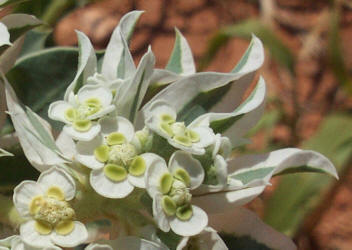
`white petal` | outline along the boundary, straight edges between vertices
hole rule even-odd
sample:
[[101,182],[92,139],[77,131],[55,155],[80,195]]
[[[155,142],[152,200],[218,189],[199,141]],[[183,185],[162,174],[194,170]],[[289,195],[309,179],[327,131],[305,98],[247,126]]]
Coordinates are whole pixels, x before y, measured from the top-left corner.
[[72,105],[64,101],[58,101],[51,103],[48,110],[48,115],[50,119],[61,121],[65,123],[71,123],[65,119],[65,111],[68,109],[73,107]]
[[92,85],[85,85],[78,91],[77,95],[78,99],[81,103],[90,98],[95,98],[99,99],[103,107],[106,107],[110,105],[113,97],[111,92],[108,88],[100,86]]
[[110,179],[106,177],[104,173],[104,168],[100,169],[92,170],[90,176],[90,181],[91,185],[96,192],[101,195],[108,198],[123,198],[130,194],[133,190],[134,186],[130,184],[130,183],[127,178],[124,181],[118,182],[111,181]]
[[148,171],[148,167],[150,166],[152,162],[155,158],[155,154],[151,153],[146,153],[139,155],[139,156],[143,158],[146,166],[145,172],[144,174],[140,176],[136,176],[130,175],[128,177],[129,182],[136,187],[143,188],[145,189],[146,188],[145,179],[146,172]]
[[163,174],[168,173],[169,173],[165,160],[159,156],[155,154],[149,153],[148,157],[144,156],[147,154],[143,154],[143,158],[145,159],[147,167],[147,171],[145,175],[145,179],[146,187],[148,194],[153,198],[155,195],[160,193],[159,186],[160,179]]
[[51,235],[42,235],[38,233],[35,229],[35,220],[31,220],[21,224],[20,229],[20,236],[24,243],[32,247],[34,247],[42,249],[47,247],[51,247],[54,245],[51,241]]
[[194,189],[201,185],[204,179],[204,174],[205,176],[204,170],[201,164],[198,160],[194,159],[191,154],[183,151],[175,151],[170,158],[169,165],[169,169],[172,174],[176,169],[181,168],[187,171],[191,179],[191,189]]
[[38,183],[42,188],[45,191],[52,186],[56,186],[60,187],[63,191],[65,195],[65,200],[69,201],[70,200],[74,198],[76,191],[76,187],[75,182],[71,176],[62,169],[57,167],[51,167],[50,169],[42,173],[41,174],[38,179]]
[[32,181],[22,181],[14,190],[13,201],[16,208],[19,213],[22,217],[27,218],[30,216],[29,207],[30,203],[34,197],[39,195],[43,195],[44,193],[41,187],[36,182]]
[[271,249],[286,250],[293,250],[297,249],[292,240],[283,234],[276,231],[272,228],[264,223],[256,214],[244,208],[235,208],[237,209],[232,209],[225,213],[218,214],[209,216],[209,225],[213,227],[215,230],[240,236],[248,236],[259,243],[263,244]]
[[5,250],[9,249],[15,241],[17,241],[21,238],[17,235],[13,235],[3,239],[0,239],[0,248],[1,250],[3,246]]
[[71,126],[69,125],[65,125],[63,129],[65,132],[66,133],[74,139],[77,140],[85,141],[89,141],[93,139],[99,133],[101,128],[99,123],[93,123],[91,129],[85,132],[80,132],[76,130]]
[[169,140],[168,138],[168,143],[174,147],[190,153],[196,155],[203,155],[205,153],[205,149],[203,148],[197,147],[194,143],[191,147],[187,147],[182,145],[178,143],[174,140],[171,137]]
[[145,178],[144,174],[140,176],[134,176],[130,174],[128,176],[128,181],[134,186],[140,188],[145,188]]
[[[197,205],[203,208],[208,214],[215,213],[221,213],[228,210],[232,209],[235,207],[241,206],[249,202],[255,198],[261,193],[262,193],[266,186],[257,186],[259,187],[247,188],[233,191],[214,193],[205,195],[197,196],[192,196],[192,203]],[[208,205],[211,204],[211,206]]]
[[170,229],[170,225],[168,220],[163,210],[161,203],[162,196],[159,192],[153,199],[153,216],[156,221],[156,222],[158,225],[159,229],[165,232],[168,232]]
[[101,110],[96,113],[93,114],[87,117],[87,119],[92,120],[102,117],[105,115],[109,114],[110,113],[115,110],[116,107],[113,105],[109,105],[105,107]]
[[182,221],[180,220],[176,217],[175,216],[170,219],[169,220],[170,226],[173,231],[177,234],[183,236],[191,236],[199,234],[206,227],[208,223],[208,217],[206,213],[200,208],[196,206],[192,205],[193,214],[191,218],[187,221]]
[[57,138],[56,140],[56,144],[59,149],[62,153],[65,158],[71,160],[73,160],[73,158],[76,153],[76,148],[75,144],[73,140],[68,134],[63,131],[61,131],[61,132]]
[[109,134],[113,132],[118,132],[123,134],[128,142],[129,142],[133,139],[134,133],[134,128],[132,123],[127,119],[119,116],[115,118],[106,117],[101,119],[99,122],[101,126],[101,131],[104,136]]
[[88,232],[84,224],[80,222],[76,221],[74,221],[75,226],[73,230],[70,234],[66,235],[60,235],[55,233],[55,231],[51,234],[51,238],[54,243],[60,246],[65,247],[74,247],[79,245],[86,241],[88,237]]
[[215,139],[215,135],[211,128],[207,127],[199,126],[201,127],[196,127],[191,129],[197,133],[199,134],[200,140],[199,142],[192,144],[195,146],[200,148],[204,148],[214,143]]
[[94,154],[94,150],[98,147],[104,143],[103,137],[99,135],[92,140],[90,141],[81,141],[77,142],[76,147],[77,153],[75,156],[76,160],[82,164],[90,168],[94,169],[98,169],[104,167],[104,163],[100,162],[95,158]]

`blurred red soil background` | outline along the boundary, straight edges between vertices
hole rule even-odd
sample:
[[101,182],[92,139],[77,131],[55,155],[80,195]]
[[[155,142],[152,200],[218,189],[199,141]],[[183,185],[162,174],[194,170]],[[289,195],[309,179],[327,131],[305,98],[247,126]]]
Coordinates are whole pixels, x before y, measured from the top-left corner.
[[[146,10],[139,23],[131,43],[132,53],[138,62],[150,43],[157,59],[156,67],[165,67],[172,49],[174,41],[174,26],[178,27],[190,43],[197,65],[206,53],[209,40],[223,26],[233,24],[249,18],[258,18],[271,27],[284,44],[291,49],[296,58],[295,71],[297,76],[293,83],[289,73],[267,55],[265,64],[261,71],[268,85],[269,95],[276,97],[285,112],[285,117],[275,127],[270,135],[273,141],[279,144],[289,146],[298,146],[315,133],[325,115],[333,111],[352,109],[352,100],[341,89],[327,59],[327,35],[329,1],[311,1],[289,0],[263,1],[258,5],[258,1],[230,0],[164,0],[106,0],[87,5],[68,14],[59,21],[54,30],[54,38],[57,44],[67,46],[76,45],[77,41],[74,29],[81,30],[89,36],[97,50],[105,48],[113,29],[123,14],[133,9]],[[352,249],[352,171],[349,171],[330,194],[323,205],[318,210],[313,223],[308,217],[299,235],[294,239],[301,249]],[[248,46],[248,40],[233,38],[219,51],[205,70],[226,72],[232,69]],[[350,5],[342,8],[340,34],[345,64],[351,68],[352,64],[352,10]],[[265,147],[263,140],[264,135],[260,133],[254,137],[253,149],[261,149]],[[249,206],[260,213],[261,202],[256,201]],[[274,186],[264,194],[261,201],[269,197]]]

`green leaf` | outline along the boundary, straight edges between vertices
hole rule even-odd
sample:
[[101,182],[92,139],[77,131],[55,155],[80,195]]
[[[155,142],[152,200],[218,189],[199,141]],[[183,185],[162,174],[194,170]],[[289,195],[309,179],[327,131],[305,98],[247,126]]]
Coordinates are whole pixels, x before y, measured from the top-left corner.
[[26,33],[24,42],[21,52],[20,57],[27,55],[34,52],[37,52],[44,49],[45,47],[45,43],[48,37],[51,32],[44,31],[30,30],[30,31]]
[[257,169],[249,170],[231,175],[231,176],[228,177],[234,179],[241,181],[243,184],[247,184],[250,182],[254,180],[263,179],[272,172],[275,168],[276,167],[264,167]]
[[54,48],[52,49],[46,49],[39,52],[29,54],[20,59],[12,69],[8,72],[7,76],[16,91],[19,98],[24,104],[53,124],[57,128],[61,128],[61,123],[51,121],[48,117],[47,111],[51,102],[62,99],[67,87],[74,77],[77,69],[78,49],[62,48]]
[[189,45],[185,38],[177,28],[175,29],[176,33],[176,38],[173,50],[169,60],[165,68],[165,69],[178,74],[183,74],[188,75],[192,74],[196,72],[195,67],[193,56]]
[[[290,175],[281,177],[280,182],[269,200],[265,209],[264,221],[280,231],[292,235],[296,233],[305,217],[307,215],[321,202],[323,195],[332,184],[333,180],[326,176],[312,174],[307,175]],[[303,147],[319,151],[332,160],[340,174],[345,169],[352,153],[352,149],[351,145],[352,137],[350,130],[352,126],[352,115],[341,113],[331,115],[326,118],[319,129],[314,136],[303,144]]]
[[221,237],[229,249],[233,249],[250,250],[272,250],[272,248],[269,248],[263,244],[260,243],[248,236],[236,236],[229,234],[220,234]]

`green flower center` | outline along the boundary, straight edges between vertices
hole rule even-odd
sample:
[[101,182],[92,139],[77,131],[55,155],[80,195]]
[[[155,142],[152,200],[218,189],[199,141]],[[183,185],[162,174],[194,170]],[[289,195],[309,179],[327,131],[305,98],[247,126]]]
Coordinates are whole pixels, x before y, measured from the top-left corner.
[[166,114],[162,114],[160,117],[160,121],[159,128],[168,135],[175,141],[180,144],[187,147],[191,147],[193,143],[196,143],[200,141],[200,138],[198,133],[192,130],[187,128],[184,123],[185,122],[176,122],[171,115]]
[[36,230],[39,234],[46,235],[51,233],[53,229],[60,235],[66,235],[72,232],[74,228],[75,211],[71,207],[69,203],[64,200],[64,193],[60,188],[56,186],[51,186],[47,191],[45,196],[37,196],[33,198],[29,205],[30,215],[36,220],[35,227]]
[[90,116],[98,112],[102,109],[102,106],[100,100],[96,98],[90,98],[79,104],[77,108],[70,108],[65,111],[65,119],[70,122],[72,122],[74,129],[78,131],[83,132],[88,131],[91,127],[91,121],[87,118]]
[[127,142],[123,134],[118,132],[114,132],[105,137],[107,145],[104,144],[96,148],[94,151],[95,158],[100,162],[105,163],[104,170],[105,176],[111,180],[116,182],[125,180],[129,174],[136,176],[141,176],[145,173],[146,165],[144,159],[140,156],[138,154],[135,146]]
[[186,221],[190,219],[193,213],[192,211],[192,207],[190,203],[192,196],[189,191],[190,181],[190,177],[187,171],[179,167],[172,175],[168,173],[162,175],[159,181],[159,186],[160,190],[163,194],[161,202],[162,208],[166,215],[171,216],[175,216],[181,220]]

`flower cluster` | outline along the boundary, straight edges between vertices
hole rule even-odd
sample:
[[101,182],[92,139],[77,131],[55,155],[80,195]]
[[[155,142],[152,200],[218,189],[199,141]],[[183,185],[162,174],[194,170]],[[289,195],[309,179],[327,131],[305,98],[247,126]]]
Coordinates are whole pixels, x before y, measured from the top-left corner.
[[[240,228],[244,220],[257,221],[256,230],[265,227],[253,214],[238,207],[257,197],[269,183],[270,177],[281,173],[307,171],[328,173],[336,177],[336,171],[330,161],[318,153],[291,148],[284,149],[261,155],[233,157],[232,153],[235,148],[246,142],[245,135],[259,120],[264,108],[265,90],[264,78],[259,77],[256,87],[245,101],[240,103],[257,70],[263,64],[264,52],[260,40],[254,36],[244,56],[235,68],[229,73],[204,72],[196,73],[192,54],[185,38],[177,29],[175,46],[166,69],[154,69],[155,60],[150,47],[136,68],[128,47],[128,40],[142,11],[133,11],[123,17],[113,33],[100,67],[94,50],[88,38],[82,32],[77,32],[79,43],[79,63],[76,76],[68,87],[62,100],[52,102],[47,113],[51,119],[62,122],[63,129],[55,142],[48,124],[29,109],[24,111],[8,82],[4,79],[8,108],[21,144],[29,160],[41,173],[37,181],[24,181],[14,189],[13,202],[23,222],[20,227],[19,235],[0,241],[0,249],[59,249],[63,247],[74,247],[86,242],[86,249],[174,249],[176,244],[178,249],[228,249],[216,230],[232,233],[243,232]],[[276,232],[276,238],[280,240],[280,246],[247,232],[254,238],[276,249],[295,249],[293,243],[286,237]],[[101,218],[110,220],[110,240],[102,238],[101,229],[96,220]],[[221,102],[222,97],[230,99],[233,104],[230,109]],[[220,214],[225,214],[225,226],[218,223]],[[168,238],[174,238],[178,241],[169,243]]]

